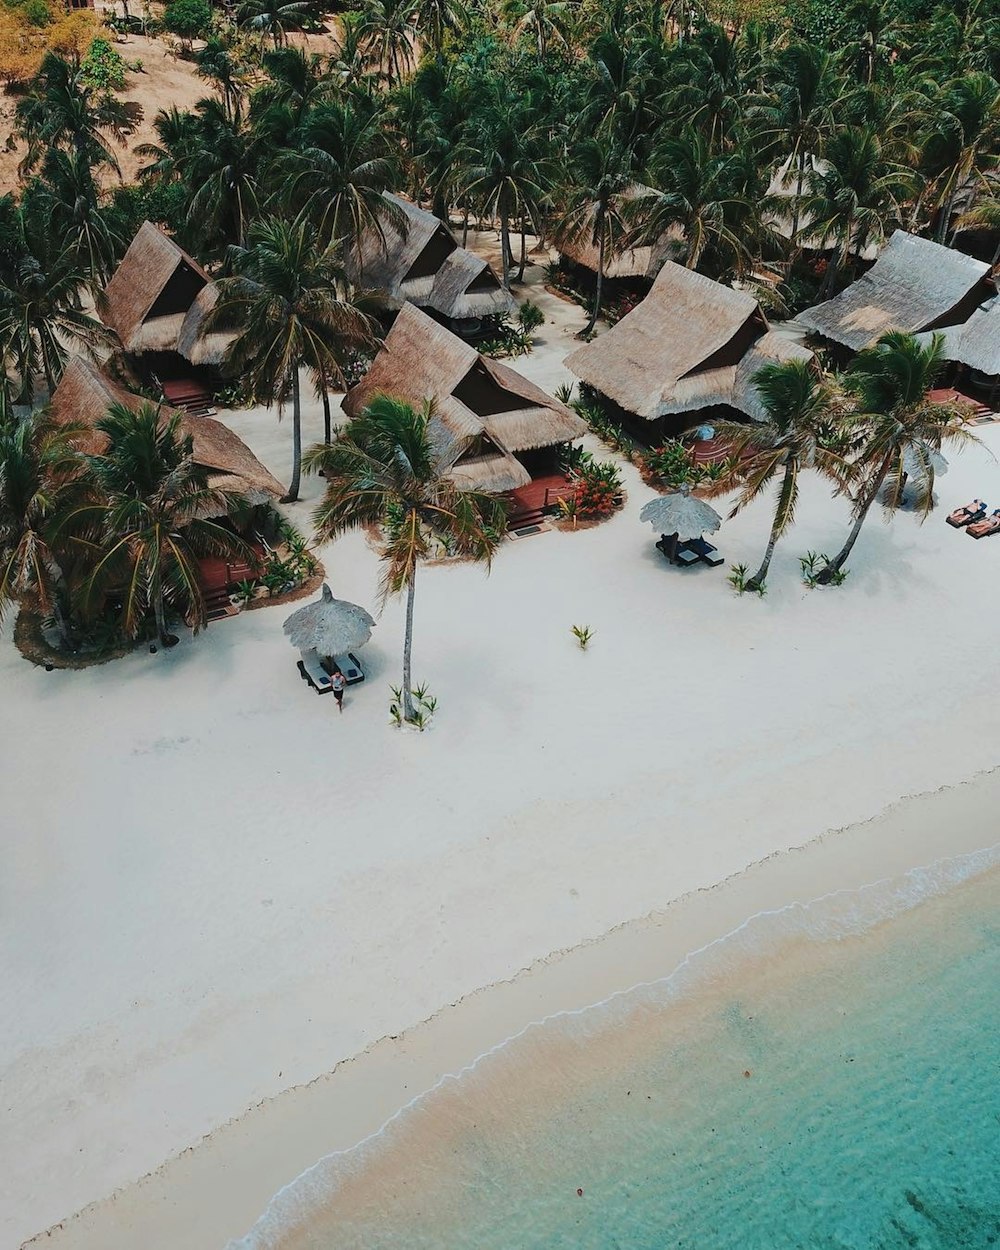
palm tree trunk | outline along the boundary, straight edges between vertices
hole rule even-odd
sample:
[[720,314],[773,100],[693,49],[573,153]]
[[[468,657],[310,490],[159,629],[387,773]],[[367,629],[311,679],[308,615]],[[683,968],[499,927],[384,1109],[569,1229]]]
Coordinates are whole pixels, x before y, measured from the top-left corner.
[[413,721],[415,717],[415,709],[412,696],[412,639],[416,568],[415,564],[407,583],[407,592],[403,660],[403,680],[402,699],[404,720]]
[[793,476],[793,469],[790,463],[786,466],[781,493],[781,501],[775,513],[768,542],[762,562],[756,573],[749,580],[746,584],[746,589],[752,591],[760,591],[765,583],[770,564],[779,536],[778,532],[782,517],[782,506],[784,498],[791,488],[791,480]]
[[891,454],[886,456],[873,484],[863,504],[858,510],[855,521],[844,545],[837,555],[819,574],[816,579],[819,584],[828,584],[834,575],[842,569],[859,535],[865,520],[888,474],[892,460]]
[[330,445],[332,438],[332,428],[330,403],[325,374],[325,371],[321,370],[320,381],[321,397],[323,409],[324,427],[324,441],[326,445]]
[[605,238],[603,230],[599,238],[598,255],[598,262],[595,297],[593,308],[590,318],[580,337],[587,338],[593,331],[600,313],[602,297],[605,262]]
[[506,291],[510,292],[510,269],[509,262],[510,258],[509,225],[506,211],[501,211],[501,242],[502,264],[502,285]]
[[519,265],[516,282],[522,283],[524,278],[524,273],[526,262],[526,222],[523,216],[521,220],[520,241],[520,252]]
[[794,250],[797,246],[801,200],[803,191],[806,153],[801,149],[796,158],[798,167],[795,200],[793,210],[793,217],[791,229],[790,244]]
[[282,502],[293,502],[298,500],[301,471],[301,454],[302,450],[300,390],[298,372],[297,367],[293,376],[293,454],[292,477],[287,495],[283,498]]
[[160,644],[166,647],[168,643],[165,608],[162,589],[158,578],[152,588],[152,597],[156,630]]
[[1000,262],[1000,244],[999,242],[993,256],[991,262],[991,268],[995,268]]
[[463,206],[463,221],[462,244],[463,249],[466,248],[468,236],[470,211],[468,203]]

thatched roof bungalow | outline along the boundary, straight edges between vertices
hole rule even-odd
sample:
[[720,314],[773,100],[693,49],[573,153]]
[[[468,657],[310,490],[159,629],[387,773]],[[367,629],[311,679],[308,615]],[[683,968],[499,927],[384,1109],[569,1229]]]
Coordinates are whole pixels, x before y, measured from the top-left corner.
[[384,199],[393,207],[395,220],[388,216],[382,221],[382,235],[371,229],[361,239],[360,257],[354,251],[347,257],[347,274],[358,287],[374,291],[387,310],[396,311],[406,303],[420,307],[460,329],[473,328],[486,316],[510,314],[517,304],[487,262],[460,246],[445,222],[401,196],[385,193]]
[[437,463],[463,486],[498,494],[529,484],[533,471],[549,467],[559,446],[583,436],[587,427],[573,412],[512,369],[482,355],[413,305],[404,305],[365,378],[347,393],[342,404],[349,416],[357,415],[376,394],[387,394],[418,406],[432,399],[435,413],[430,432]]
[[754,419],[762,416],[752,378],[764,363],[793,358],[809,358],[812,353],[771,331],[756,299],[750,294],[730,288],[669,261],[642,302],[616,325],[570,355],[564,363],[580,380],[609,399],[625,414],[632,414],[645,422],[681,428],[691,422],[665,421],[719,406],[731,407]]
[[217,300],[217,289],[204,269],[159,228],[147,221],[142,224],[106,288],[99,307],[104,322],[116,332],[124,350],[134,356],[175,352],[190,364],[218,366],[222,361],[234,335],[227,330],[203,334],[205,319]]
[[915,333],[963,324],[989,293],[989,265],[940,244],[897,230],[871,269],[834,298],[799,313],[797,321],[818,334],[857,353],[891,330]]
[[[209,481],[212,488],[237,490],[245,493],[253,504],[261,504],[281,497],[286,491],[238,436],[221,422],[208,417],[194,417],[180,412],[182,432],[192,438],[194,462],[209,470]],[[86,427],[76,442],[81,451],[99,455],[106,447],[106,439],[95,426],[113,404],[121,403],[135,412],[145,400],[117,383],[91,362],[79,357],[72,357],[67,363],[62,378],[51,397],[50,410],[56,421],[79,423]],[[178,410],[161,405],[161,414],[172,415]]]
[[[975,381],[988,384],[995,390],[1000,383],[1000,295],[995,295],[978,306],[965,323],[944,329],[941,333],[943,338],[943,355],[946,360],[963,366],[972,372]],[[932,331],[917,337],[924,343],[931,341]]]

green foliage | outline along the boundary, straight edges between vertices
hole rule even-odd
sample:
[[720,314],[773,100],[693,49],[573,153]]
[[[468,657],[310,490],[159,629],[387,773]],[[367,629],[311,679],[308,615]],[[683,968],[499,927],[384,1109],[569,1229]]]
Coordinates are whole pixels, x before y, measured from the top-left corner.
[[545,321],[544,313],[538,305],[529,300],[524,302],[520,307],[518,313],[518,320],[521,330],[530,337]]
[[245,607],[255,600],[258,588],[262,584],[256,579],[244,579],[237,583],[236,595],[239,602]]
[[411,689],[410,693],[415,706],[409,718],[404,715],[404,703],[402,687],[390,686],[391,698],[389,709],[390,719],[395,726],[401,727],[405,724],[412,725],[422,732],[427,728],[437,709],[438,701],[436,697],[432,696],[426,683],[421,683]]
[[165,7],[163,21],[166,29],[188,43],[195,38],[203,37],[210,29],[213,15],[211,5],[205,0],[174,0]]
[[842,585],[849,573],[848,569],[844,568],[833,570],[826,575],[821,582],[821,575],[826,574],[830,564],[830,559],[826,554],[810,551],[799,560],[804,582],[813,589],[819,584]]
[[621,454],[631,462],[636,456],[637,444],[616,422],[609,418],[602,403],[595,393],[584,384],[580,384],[580,395],[570,404],[592,432],[607,445]]
[[764,580],[758,581],[751,579],[747,566],[743,564],[737,564],[732,567],[727,579],[729,583],[738,594],[754,593],[763,598],[766,593],[766,584]]
[[591,628],[584,626],[573,625],[570,632],[574,635],[581,650],[586,650],[594,636],[594,632]]
[[728,460],[696,463],[688,450],[679,440],[668,440],[662,446],[636,453],[636,460],[647,478],[667,487],[676,488],[686,484],[692,487],[704,486],[721,481],[734,474],[734,466]]
[[114,92],[124,90],[126,83],[126,63],[118,52],[108,40],[100,37],[94,39],[80,67],[80,76],[83,83],[99,92]]
[[483,355],[493,358],[510,358],[528,354],[532,349],[531,333],[522,325],[514,325],[506,316],[489,319],[492,323],[486,337],[476,345]]

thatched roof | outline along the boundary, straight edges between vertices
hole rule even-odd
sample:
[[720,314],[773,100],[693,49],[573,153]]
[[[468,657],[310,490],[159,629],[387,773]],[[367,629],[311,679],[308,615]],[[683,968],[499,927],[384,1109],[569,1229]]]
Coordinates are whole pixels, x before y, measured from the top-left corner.
[[668,261],[642,302],[613,327],[570,355],[564,363],[584,382],[607,396],[623,409],[650,420],[721,404],[741,406],[737,385],[740,364],[747,352],[768,331],[766,320],[754,296],[725,286]]
[[[147,221],[141,226],[106,288],[100,306],[102,318],[117,334],[124,349],[135,356],[148,352],[176,351],[194,364],[219,364],[233,338],[232,332],[214,332],[202,339],[200,332],[205,317],[217,298],[217,290],[205,270],[158,227]],[[168,285],[180,279],[187,293],[180,308],[158,309]]]
[[345,262],[350,279],[358,286],[375,291],[389,309],[397,309],[407,302],[453,319],[473,319],[512,312],[517,304],[486,261],[460,247],[446,224],[402,196],[386,193],[385,198],[401,219],[399,225],[385,217],[382,222],[384,238],[375,229],[362,236],[359,258],[353,250]]
[[[1000,295],[995,295],[976,308],[965,323],[943,330],[943,353],[946,360],[963,364],[989,377],[1000,377]],[[933,335],[929,333],[919,336],[921,342],[928,343]]]
[[763,421],[767,416],[753,379],[763,366],[795,360],[810,361],[814,354],[807,348],[774,330],[770,330],[752,345],[736,366],[732,394],[727,401],[730,405],[754,420]]
[[344,396],[343,407],[350,416],[358,414],[377,394],[386,394],[418,406],[432,399],[436,415],[429,432],[440,469],[447,469],[455,481],[497,494],[525,484],[532,479],[513,453],[564,443],[583,436],[587,427],[572,411],[509,367],[486,358],[410,303],[403,307],[365,378]]
[[[670,227],[655,244],[635,247],[612,256],[605,256],[605,278],[615,279],[654,278],[664,262],[683,243],[683,231],[678,227]],[[593,242],[593,224],[588,228],[571,234],[558,236],[554,239],[554,245],[561,254],[575,264],[596,273],[599,262],[599,248]],[[652,189],[636,183],[623,194],[623,200],[629,201],[652,193]],[[595,214],[591,212],[591,224]]]
[[796,320],[817,333],[858,352],[889,331],[921,332],[963,321],[986,294],[985,278],[990,266],[940,244],[896,230],[872,268],[833,299],[801,312]]
[[[210,485],[214,488],[230,488],[250,493],[252,499],[262,496],[280,498],[286,491],[235,433],[222,423],[211,418],[180,413],[182,432],[192,438],[194,461],[210,471]],[[57,421],[80,423],[88,428],[76,442],[81,450],[90,454],[100,454],[106,446],[106,439],[95,427],[113,403],[121,403],[135,412],[145,400],[117,383],[92,363],[80,357],[71,357],[51,398],[50,411]],[[164,416],[172,416],[179,411],[162,404],[159,409]]]

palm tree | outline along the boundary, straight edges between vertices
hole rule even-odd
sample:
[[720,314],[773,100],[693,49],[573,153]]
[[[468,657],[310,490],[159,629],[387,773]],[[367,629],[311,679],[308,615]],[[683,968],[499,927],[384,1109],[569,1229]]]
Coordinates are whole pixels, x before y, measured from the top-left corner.
[[228,363],[236,375],[244,378],[255,401],[282,405],[291,397],[293,416],[293,468],[286,503],[298,499],[301,468],[301,403],[299,369],[305,366],[323,389],[328,382],[343,382],[341,363],[350,349],[374,346],[374,324],[362,310],[343,296],[346,286],[336,244],[321,245],[315,226],[301,217],[292,223],[275,218],[258,222],[250,230],[247,248],[232,247],[227,255],[232,276],[219,280],[219,299],[206,323],[207,330],[224,323],[242,328],[229,351]]
[[515,40],[526,34],[533,36],[538,60],[544,62],[550,45],[557,44],[568,47],[568,33],[572,18],[572,6],[569,0],[515,0],[514,4],[509,5],[512,22],[512,35]]
[[[986,229],[1000,236],[1000,194],[991,194],[983,198],[959,218],[956,224],[956,232],[968,229]],[[1000,262],[1000,241],[998,241],[991,263],[994,268]]]
[[286,181],[285,202],[296,211],[309,216],[323,241],[346,240],[349,247],[359,248],[362,235],[371,230],[382,232],[382,221],[402,219],[382,194],[393,185],[394,168],[377,116],[364,112],[348,100],[322,103],[309,111],[299,131],[299,150],[289,153],[278,166]]
[[138,172],[140,180],[155,183],[167,183],[180,181],[184,177],[188,167],[199,145],[200,129],[198,116],[191,112],[177,110],[177,106],[172,106],[167,110],[160,109],[152,121],[157,142],[137,145],[134,150],[137,156],[149,159],[150,163],[140,168]]
[[346,531],[372,525],[384,527],[382,599],[406,590],[406,619],[404,639],[402,695],[405,720],[414,720],[411,667],[414,598],[418,563],[436,550],[435,536],[443,536],[456,553],[490,565],[505,530],[507,512],[498,497],[460,488],[436,465],[429,429],[434,412],[428,402],[421,410],[388,396],[376,396],[361,414],[351,420],[332,444],[311,449],[306,458],[307,469],[324,473],[327,485],[325,498],[313,516],[318,536],[330,540]]
[[216,84],[222,97],[223,103],[228,113],[232,115],[246,88],[246,74],[230,43],[218,36],[209,36],[203,49],[195,57],[198,75]]
[[287,32],[301,30],[311,16],[311,6],[307,0],[244,0],[237,12],[238,23],[246,29],[272,39],[276,49],[284,45]]
[[57,240],[47,227],[48,223],[20,213],[13,254],[0,259],[0,355],[16,373],[19,382],[18,399],[30,405],[34,399],[36,375],[41,372],[51,393],[61,376],[69,347],[75,346],[91,353],[98,345],[113,346],[118,342],[113,332],[82,310],[80,294],[90,281],[74,241]]
[[913,335],[897,332],[884,335],[876,345],[859,353],[845,377],[845,388],[856,397],[858,410],[846,425],[856,440],[855,466],[858,484],[853,497],[854,523],[840,552],[821,572],[818,580],[825,585],[841,570],[852,549],[873,503],[885,486],[884,506],[891,512],[900,507],[908,467],[920,466],[911,479],[917,510],[925,518],[933,507],[934,456],[945,442],[975,443],[979,440],[965,427],[966,418],[960,406],[931,401],[928,394],[943,364],[941,335],[935,333],[930,344],[923,347]]
[[802,208],[811,220],[810,231],[825,243],[836,241],[836,249],[825,278],[822,294],[832,290],[836,279],[852,252],[858,257],[869,242],[881,240],[901,219],[903,203],[915,184],[912,173],[887,153],[876,129],[851,126],[839,131],[828,143],[825,155],[827,165],[808,173],[809,194]]
[[501,86],[494,86],[482,110],[470,119],[463,141],[455,157],[457,191],[462,196],[466,196],[486,214],[500,220],[503,287],[509,291],[511,262],[510,221],[534,220],[553,182],[553,163],[549,154],[545,137],[522,102],[514,99]]
[[748,425],[725,421],[714,423],[718,434],[729,445],[734,471],[716,487],[713,493],[730,490],[737,481],[741,492],[730,514],[731,518],[757,498],[780,476],[776,505],[768,543],[759,569],[744,585],[747,591],[762,591],[777,542],[793,524],[798,497],[800,473],[810,467],[840,484],[844,479],[848,466],[835,447],[834,392],[822,379],[811,361],[796,359],[764,366],[752,379],[766,414],[764,420]]
[[11,605],[33,600],[44,613],[52,613],[64,645],[69,637],[60,593],[64,580],[60,550],[53,543],[53,525],[66,513],[79,494],[81,459],[71,444],[77,427],[53,422],[44,410],[35,410],[18,421],[9,415],[4,391],[0,404],[0,622]]
[[110,132],[120,144],[136,125],[124,104],[108,92],[98,92],[85,84],[80,71],[52,51],[45,55],[29,94],[20,101],[15,110],[15,129],[27,141],[28,149],[21,167],[26,173],[34,169],[50,147],[70,148],[91,165],[107,165],[120,174],[118,161],[104,139],[104,132]]
[[467,10],[460,0],[412,0],[411,13],[416,22],[416,28],[419,34],[427,36],[427,40],[439,63],[442,59],[445,35],[448,31],[459,32],[468,19]]
[[333,89],[332,80],[324,73],[322,57],[315,53],[308,54],[297,47],[287,46],[265,52],[261,61],[269,78],[255,91],[252,102],[252,117],[256,125],[269,126],[273,134],[276,123],[263,120],[280,113],[284,120],[277,129],[290,136],[301,123],[309,108],[331,94]]
[[620,250],[626,227],[622,212],[624,196],[632,182],[628,159],[605,137],[581,140],[573,150],[569,184],[563,197],[568,206],[556,230],[556,239],[571,242],[585,241],[598,249],[598,260],[595,297],[591,316],[579,337],[588,338],[600,316],[606,260]]
[[247,120],[241,107],[236,105],[231,116],[219,99],[204,99],[196,105],[197,138],[186,164],[186,178],[190,192],[188,213],[193,225],[206,240],[243,244],[249,222],[257,209],[262,166],[266,148]]
[[206,609],[200,581],[198,559],[205,556],[246,557],[250,549],[225,522],[226,518],[248,511],[250,502],[238,492],[211,488],[207,470],[193,461],[191,436],[183,434],[181,413],[164,417],[156,406],[145,402],[136,410],[114,403],[95,428],[109,440],[103,454],[85,456],[92,497],[66,513],[63,524],[73,547],[94,561],[82,587],[81,608],[89,615],[112,593],[121,597],[121,626],[127,637],[136,638],[151,611],[162,646],[171,647],[177,640],[167,632],[167,608],[178,607],[195,633],[206,623]]
[[412,19],[414,0],[364,0],[358,32],[366,51],[385,75],[389,89],[413,66],[414,52]]
[[125,247],[124,240],[115,232],[108,215],[99,207],[97,190],[89,163],[77,151],[49,148],[42,163],[42,178],[29,186],[22,200],[22,212],[46,224],[46,232],[53,238],[63,241],[66,247],[77,254],[83,274],[101,283],[106,282]]

